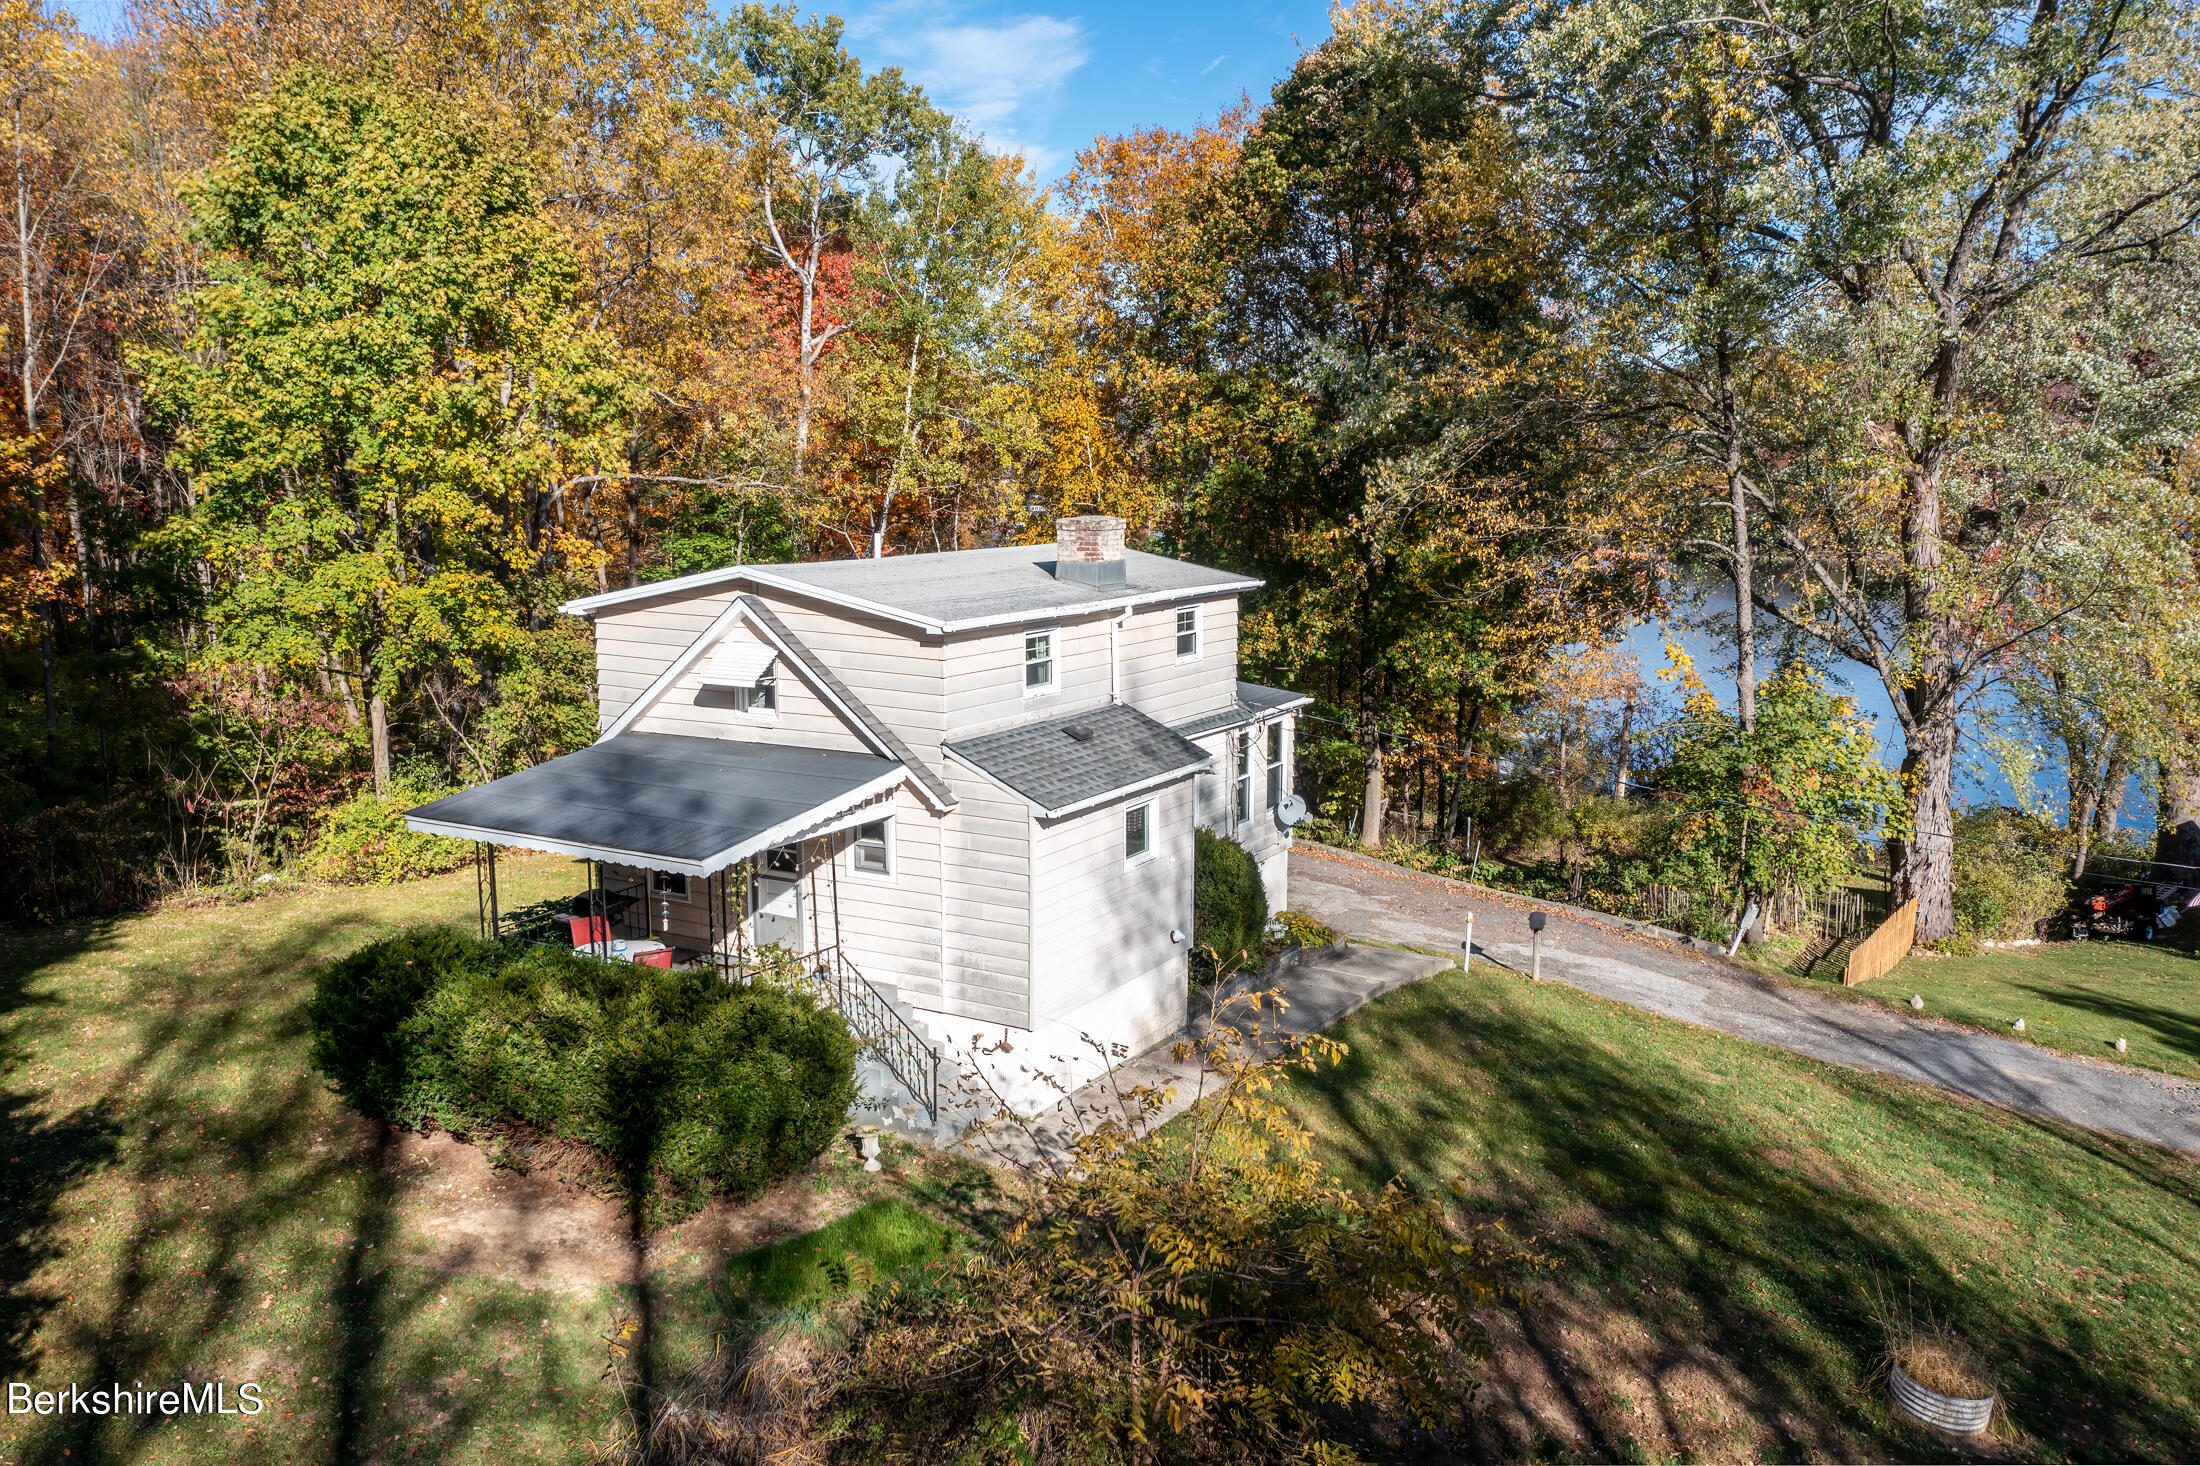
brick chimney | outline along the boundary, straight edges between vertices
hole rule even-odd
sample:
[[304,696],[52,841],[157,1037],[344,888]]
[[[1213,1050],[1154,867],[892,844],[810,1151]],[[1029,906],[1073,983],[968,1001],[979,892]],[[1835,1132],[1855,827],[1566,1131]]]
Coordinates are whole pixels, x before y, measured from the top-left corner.
[[1100,588],[1119,588],[1127,584],[1124,551],[1126,521],[1115,516],[1091,515],[1058,519],[1055,573],[1057,579]]

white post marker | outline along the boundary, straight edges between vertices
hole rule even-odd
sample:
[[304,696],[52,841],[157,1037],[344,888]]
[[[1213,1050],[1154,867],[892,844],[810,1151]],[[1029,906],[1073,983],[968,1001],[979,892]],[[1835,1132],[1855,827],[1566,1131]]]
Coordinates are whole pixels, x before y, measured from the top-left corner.
[[1471,969],[1473,939],[1474,913],[1466,914],[1465,935],[1462,945],[1462,957],[1461,968],[1463,973]]

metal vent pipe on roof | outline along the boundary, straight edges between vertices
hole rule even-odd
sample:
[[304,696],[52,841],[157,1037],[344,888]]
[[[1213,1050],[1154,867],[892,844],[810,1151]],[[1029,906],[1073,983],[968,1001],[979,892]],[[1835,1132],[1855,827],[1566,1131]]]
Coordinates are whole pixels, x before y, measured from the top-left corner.
[[1057,579],[1101,588],[1124,587],[1127,583],[1124,554],[1126,523],[1121,517],[1098,515],[1068,517],[1057,520],[1057,554],[1054,571]]

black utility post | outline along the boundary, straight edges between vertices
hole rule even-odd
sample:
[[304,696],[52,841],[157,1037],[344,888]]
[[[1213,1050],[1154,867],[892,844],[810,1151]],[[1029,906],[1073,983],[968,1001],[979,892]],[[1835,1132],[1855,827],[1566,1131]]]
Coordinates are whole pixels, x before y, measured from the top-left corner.
[[1540,947],[1541,935],[1546,925],[1547,919],[1546,914],[1540,911],[1530,913],[1529,920],[1531,935],[1531,980],[1540,980]]

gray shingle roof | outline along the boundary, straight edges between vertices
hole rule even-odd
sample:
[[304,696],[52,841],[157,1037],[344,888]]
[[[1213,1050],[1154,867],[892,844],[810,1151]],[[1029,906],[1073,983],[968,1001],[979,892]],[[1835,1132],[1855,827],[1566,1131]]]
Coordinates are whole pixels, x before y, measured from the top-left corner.
[[733,567],[574,600],[562,609],[583,615],[626,602],[741,583],[814,595],[841,605],[865,609],[936,632],[951,632],[1054,615],[1119,608],[1126,605],[1258,589],[1258,579],[1135,550],[1125,551],[1126,585],[1104,589],[1054,577],[1055,546],[1050,543],[869,559]]
[[827,751],[681,735],[628,732],[531,768],[418,807],[407,814],[408,822],[440,832],[524,847],[554,849],[606,859],[637,858],[637,863],[703,875],[764,845],[780,843],[863,800],[866,790],[889,786],[906,772],[899,763],[866,753]]
[[1188,775],[1207,765],[1207,755],[1179,735],[1133,708],[1119,703],[946,744],[948,752],[1010,788],[1049,815],[1066,813],[1173,775]]
[[1241,681],[1236,683],[1236,697],[1233,705],[1174,725],[1171,730],[1186,738],[1195,738],[1219,731],[1239,727],[1263,717],[1308,705],[1313,699],[1308,695]]

